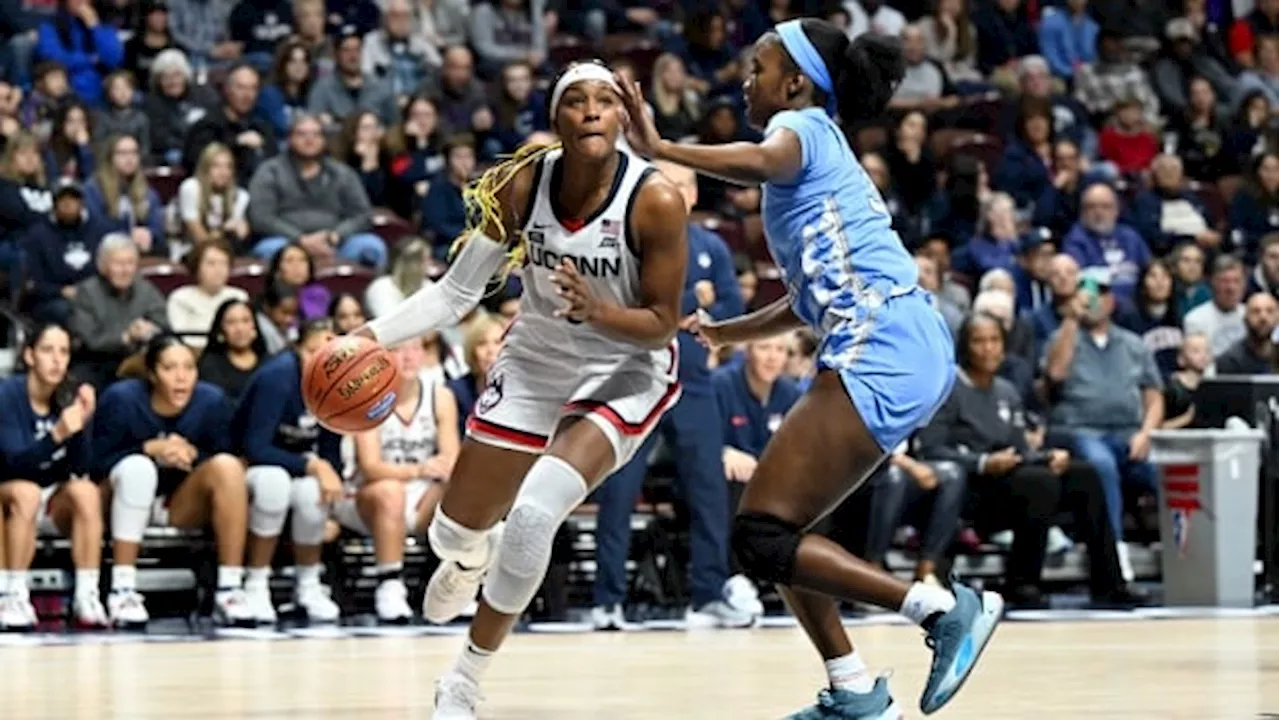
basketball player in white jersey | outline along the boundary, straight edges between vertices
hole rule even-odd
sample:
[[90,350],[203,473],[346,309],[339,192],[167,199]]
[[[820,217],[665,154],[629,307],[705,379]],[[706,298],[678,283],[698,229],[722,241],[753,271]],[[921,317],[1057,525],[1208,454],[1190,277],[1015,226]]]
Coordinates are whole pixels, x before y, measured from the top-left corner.
[[[457,322],[479,302],[489,280],[524,258],[522,304],[469,421],[466,440],[427,537],[442,563],[428,584],[423,615],[432,622],[450,621],[472,600],[487,571],[481,604],[458,662],[437,685],[436,720],[474,719],[480,678],[489,661],[543,581],[556,529],[591,489],[628,461],[680,393],[676,372],[675,342],[685,268],[687,210],[678,189],[618,142],[626,117],[614,77],[602,64],[582,63],[570,66],[554,84],[549,109],[560,143],[550,148],[527,147],[487,173],[464,193],[473,219],[446,276],[356,332],[387,344]],[[505,530],[494,532],[505,515]]]
[[346,484],[344,498],[334,505],[334,517],[347,529],[372,536],[375,554],[375,572],[379,582],[375,592],[375,613],[380,623],[405,624],[413,619],[403,578],[404,535],[421,533],[426,529],[443,493],[443,484],[448,478],[460,446],[456,401],[451,391],[442,384],[426,382],[421,375],[425,352],[422,340],[416,337],[393,348],[401,379],[393,414],[380,427],[355,435],[355,471]]

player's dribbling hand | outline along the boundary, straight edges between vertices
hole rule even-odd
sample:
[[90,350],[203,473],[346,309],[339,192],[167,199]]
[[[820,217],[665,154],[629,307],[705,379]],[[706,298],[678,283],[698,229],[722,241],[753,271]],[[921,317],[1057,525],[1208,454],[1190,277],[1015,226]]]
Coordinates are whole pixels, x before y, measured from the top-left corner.
[[621,89],[621,97],[628,116],[626,126],[626,139],[634,151],[646,157],[652,157],[657,146],[661,141],[661,137],[656,127],[654,120],[647,110],[647,106],[639,82],[629,82],[621,76],[615,73],[615,80]]
[[599,307],[599,302],[592,292],[588,283],[570,259],[564,259],[550,278],[555,285],[557,294],[566,301],[567,306],[555,311],[555,316],[578,322],[588,322],[595,318]]

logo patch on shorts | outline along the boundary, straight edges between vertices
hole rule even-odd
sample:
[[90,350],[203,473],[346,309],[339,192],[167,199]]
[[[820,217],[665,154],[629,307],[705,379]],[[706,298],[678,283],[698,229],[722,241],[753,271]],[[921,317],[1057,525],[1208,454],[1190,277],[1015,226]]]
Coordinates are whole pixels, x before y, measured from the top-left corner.
[[478,399],[475,408],[477,414],[490,412],[501,400],[503,395],[503,377],[499,374],[495,374],[489,380],[484,391]]
[[397,399],[397,393],[394,391],[389,392],[368,410],[365,417],[370,420],[377,420],[383,418],[390,413],[394,406]]

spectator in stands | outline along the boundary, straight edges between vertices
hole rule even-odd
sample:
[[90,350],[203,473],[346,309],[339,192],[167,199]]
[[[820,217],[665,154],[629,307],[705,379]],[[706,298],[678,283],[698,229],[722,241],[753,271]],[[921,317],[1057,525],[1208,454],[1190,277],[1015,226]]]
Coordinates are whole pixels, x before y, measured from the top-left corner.
[[389,131],[386,139],[387,149],[392,159],[391,171],[394,180],[391,191],[394,198],[402,198],[412,207],[416,207],[429,188],[429,179],[444,168],[445,162],[441,149],[442,134],[439,128],[439,115],[435,102],[427,97],[421,95],[411,98],[402,111],[400,122]]
[[66,324],[71,312],[70,304],[78,292],[77,285],[94,273],[93,261],[101,240],[108,232],[104,223],[84,212],[83,189],[74,181],[64,179],[55,184],[52,195],[53,212],[29,229],[22,243],[29,289],[29,313],[35,321]]
[[329,31],[331,35],[339,35],[345,32],[349,28],[361,36],[367,35],[377,29],[381,12],[378,3],[373,0],[330,0],[326,4],[328,11]]
[[[945,238],[949,246],[955,248],[967,243],[977,231],[983,205],[988,199],[990,192],[988,171],[981,161],[967,154],[953,154],[946,172],[946,177],[943,187],[935,191],[925,210],[926,217],[925,232],[930,237]],[[950,269],[949,264],[944,268],[940,264],[940,269],[944,274]]]
[[231,11],[228,20],[229,34],[231,41],[239,45],[243,59],[263,72],[271,66],[277,44],[292,34],[291,20],[293,15],[291,4],[286,0],[240,0]]
[[297,334],[299,311],[298,291],[295,286],[279,281],[274,281],[267,284],[262,294],[256,301],[256,322],[267,351],[267,355],[274,355],[288,348]]
[[1080,147],[1086,157],[1096,156],[1097,139],[1086,110],[1072,96],[1056,91],[1048,63],[1043,57],[1034,55],[1022,58],[1018,66],[1018,81],[1019,97],[1006,100],[1004,109],[1001,114],[997,132],[1003,139],[1017,134],[1018,118],[1024,101],[1029,98],[1037,98],[1049,102],[1052,108],[1054,138],[1072,140]]
[[88,108],[78,101],[73,100],[62,105],[54,117],[52,129],[44,159],[45,169],[51,178],[67,178],[83,182],[92,176],[95,165],[92,141],[92,128]]
[[1052,105],[1047,100],[1036,98],[1022,98],[1011,143],[1006,144],[1001,161],[996,167],[993,182],[994,187],[1010,194],[1019,208],[1031,208],[1053,183],[1052,173],[1054,156],[1053,113]]
[[1017,62],[1022,57],[1039,54],[1039,43],[1035,29],[1022,0],[997,0],[975,9],[973,18],[978,40],[978,68],[985,75],[990,77],[997,86],[1010,87],[1014,85]]
[[1277,324],[1277,302],[1275,297],[1265,292],[1257,292],[1248,298],[1244,323],[1246,328],[1245,336],[1220,353],[1216,353],[1215,370],[1218,375],[1277,375],[1277,346],[1275,339]]
[[413,33],[413,15],[409,0],[387,0],[382,7],[382,26],[365,37],[362,50],[361,63],[362,71],[366,77],[376,77],[386,84],[398,102],[408,97],[426,80],[428,71],[441,65],[441,57],[438,49],[422,35]]
[[480,312],[464,325],[463,338],[463,352],[468,371],[466,375],[449,381],[449,387],[456,400],[458,412],[458,427],[460,433],[465,433],[466,422],[472,411],[476,402],[486,387],[488,372],[493,365],[501,348],[504,331],[504,324],[501,319],[486,312]]
[[979,277],[994,268],[1010,269],[1015,266],[1021,240],[1018,230],[1013,198],[1002,192],[996,192],[985,202],[982,222],[973,238],[953,254],[953,269],[960,274],[970,277]]
[[699,95],[693,88],[683,62],[679,56],[668,52],[659,56],[654,63],[649,95],[649,99],[653,107],[655,123],[662,138],[673,141],[678,141],[695,134],[699,116]]
[[539,68],[547,60],[548,34],[545,24],[545,3],[526,0],[490,0],[473,5],[469,20],[469,44],[475,51],[480,74],[488,78],[497,78],[505,64],[513,62],[527,62],[532,68]]
[[138,275],[139,251],[131,238],[121,233],[110,233],[103,238],[97,249],[96,262],[98,273],[78,283],[72,299],[68,327],[78,344],[76,363],[79,376],[101,390],[113,381],[120,363],[157,335],[168,330],[168,321],[164,298],[152,283]]
[[1141,269],[1150,262],[1151,252],[1141,235],[1131,227],[1118,221],[1120,209],[1116,192],[1107,185],[1099,183],[1086,188],[1082,196],[1082,209],[1080,218],[1063,239],[1062,250],[1076,260],[1080,267],[1103,266],[1109,268],[1110,286],[1121,300],[1127,303],[1133,298]]
[[1236,92],[1233,98],[1240,100],[1255,92],[1260,92],[1267,98],[1272,114],[1280,107],[1280,88],[1277,83],[1280,78],[1280,61],[1277,56],[1277,39],[1275,35],[1261,36],[1257,39],[1255,54],[1256,59],[1253,67],[1243,72],[1240,76]]
[[440,52],[450,45],[464,44],[467,40],[468,18],[471,9],[467,0],[417,0],[413,4],[414,33],[423,36]]
[[1012,276],[1007,270],[995,269],[985,274],[973,304],[973,312],[987,314],[999,320],[1005,332],[1006,359],[1011,360],[1018,359],[1025,363],[1034,376],[1035,353],[1034,332],[1026,318],[1018,315],[1016,309]]
[[222,240],[212,239],[196,245],[184,258],[188,271],[195,282],[179,288],[170,293],[167,300],[167,316],[170,329],[183,337],[187,344],[198,349],[204,348],[206,337],[214,326],[214,318],[221,307],[229,300],[237,300],[247,303],[248,295],[243,289],[228,285],[233,256],[231,248]]
[[1032,328],[1035,345],[1035,356],[1038,360],[1042,359],[1045,345],[1061,323],[1063,307],[1074,298],[1079,285],[1079,266],[1073,257],[1064,253],[1059,253],[1050,259],[1047,270],[1047,280],[1051,294],[1050,302],[1032,311],[1028,317]]
[[294,0],[293,5],[293,24],[294,34],[292,38],[302,44],[307,50],[314,63],[316,77],[328,76],[334,70],[334,46],[328,33],[326,0]]
[[1173,274],[1164,259],[1154,259],[1144,268],[1133,307],[1117,313],[1114,319],[1117,325],[1138,335],[1153,356],[1163,377],[1175,371],[1178,366],[1178,353],[1183,346],[1184,336],[1182,328],[1183,316],[1175,297]]
[[861,558],[874,565],[883,566],[896,531],[910,512],[920,517],[916,524],[921,530],[914,573],[914,580],[941,585],[937,575],[939,562],[944,560],[957,531],[966,493],[965,474],[957,464],[949,461],[927,462],[914,459],[907,451],[908,441],[890,454],[887,465],[869,477],[870,509],[866,530],[866,548]]
[[120,135],[129,135],[135,138],[140,145],[143,159],[151,158],[149,121],[145,114],[136,104],[136,85],[133,77],[128,70],[117,70],[108,75],[103,82],[104,98],[104,106],[95,113],[93,125],[100,138],[109,138]]
[[66,70],[60,63],[47,61],[36,65],[33,72],[34,84],[29,95],[20,101],[19,117],[21,124],[33,130],[39,137],[46,138],[50,137],[52,124],[59,111],[69,102],[76,99],[69,84]]
[[37,226],[52,212],[53,200],[43,166],[38,138],[24,131],[16,134],[6,143],[0,165],[0,271],[11,273],[20,268],[20,252],[23,239],[29,229]]
[[1001,325],[980,313],[967,318],[957,343],[959,374],[952,392],[934,418],[916,437],[919,458],[952,463],[968,472],[968,486],[978,497],[978,525],[989,530],[1012,529],[1015,537],[1006,564],[1004,595],[1014,606],[1039,607],[1046,605],[1040,586],[1048,530],[1060,513],[1070,513],[1077,534],[1089,547],[1089,585],[1093,602],[1111,605],[1130,605],[1140,599],[1125,587],[1114,527],[1107,522],[1107,502],[1098,471],[1066,450],[1043,447],[1043,431],[1030,428],[1019,392],[996,374],[1005,356]]
[[248,237],[249,229],[246,217],[249,201],[248,192],[236,185],[234,158],[230,150],[219,143],[211,143],[201,152],[195,174],[183,180],[178,189],[177,211],[183,227],[184,238],[196,247],[207,242],[225,243],[234,252]]
[[1212,182],[1224,175],[1237,172],[1231,165],[1232,158],[1227,144],[1229,129],[1218,108],[1217,96],[1211,84],[1203,78],[1195,77],[1190,80],[1187,92],[1188,102],[1185,111],[1171,118],[1170,126],[1175,134],[1176,152],[1183,160],[1187,175],[1193,179]]
[[229,17],[235,5],[230,1],[194,0],[168,0],[170,8],[169,27],[176,43],[203,73],[209,66],[236,61],[241,56],[242,46],[230,38]]
[[169,27],[169,9],[166,0],[141,0],[139,14],[141,19],[134,31],[132,37],[124,44],[122,68],[131,72],[140,87],[149,87],[151,83],[151,70],[157,56],[165,50],[177,47]]
[[268,355],[266,344],[258,328],[258,321],[251,305],[246,300],[233,298],[223,302],[215,312],[199,361],[199,376],[204,380],[222,389],[232,407],[236,405],[251,376]]
[[1223,239],[1213,227],[1216,218],[1211,218],[1202,200],[1188,187],[1181,159],[1175,155],[1158,155],[1151,164],[1151,188],[1138,194],[1133,203],[1132,212],[1135,224],[1155,254],[1162,256],[1182,241],[1193,241],[1209,252],[1217,251]]
[[1106,268],[1093,268],[1083,280],[1075,298],[1064,306],[1062,323],[1049,341],[1044,367],[1051,388],[1050,397],[1058,398],[1050,413],[1050,426],[1072,434],[1075,455],[1089,463],[1101,477],[1111,529],[1117,543],[1117,551],[1126,581],[1133,577],[1127,547],[1123,542],[1123,484],[1135,484],[1144,492],[1155,492],[1155,470],[1148,460],[1151,432],[1164,422],[1163,383],[1153,356],[1138,336],[1111,323],[1116,303]]
[[1142,115],[1149,124],[1159,123],[1159,100],[1142,68],[1132,60],[1120,36],[1107,29],[1104,22],[1103,29],[1097,37],[1097,62],[1082,65],[1077,71],[1075,78],[1075,94],[1077,99],[1097,121],[1110,115],[1121,101],[1134,100],[1139,103]]
[[971,20],[970,3],[966,0],[933,0],[930,14],[915,22],[922,34],[927,56],[941,65],[949,78],[956,83],[974,83],[984,81],[977,68],[977,32]]
[[929,114],[958,106],[960,98],[941,64],[927,56],[922,31],[913,24],[903,28],[901,35],[906,71],[889,104],[889,108],[898,111],[920,110]]
[[332,320],[335,332],[343,335],[348,334],[367,322],[368,316],[363,305],[358,297],[348,292],[341,292],[333,296],[328,306],[326,316]]
[[288,38],[278,46],[265,84],[259,94],[254,112],[256,116],[268,122],[277,137],[285,136],[293,118],[297,113],[306,109],[311,89],[317,77],[314,60],[307,45],[295,38]]
[[1255,50],[1259,37],[1275,37],[1280,30],[1277,21],[1279,3],[1275,0],[1257,0],[1252,12],[1236,21],[1231,28],[1229,36],[1229,49],[1236,62],[1243,67],[1251,67],[1255,61]]
[[1248,291],[1249,295],[1259,292],[1264,292],[1276,297],[1280,288],[1280,236],[1273,232],[1263,237],[1261,241],[1257,264],[1250,275]]
[[1208,284],[1205,280],[1205,251],[1193,242],[1185,242],[1177,246],[1170,255],[1173,259],[1175,298],[1178,305],[1179,318],[1185,317],[1186,313],[1204,303],[1209,301],[1211,294]]
[[1068,0],[1063,7],[1044,7],[1038,32],[1040,48],[1054,75],[1065,82],[1070,82],[1079,66],[1096,61],[1097,39],[1100,28],[1097,22],[1088,13],[1089,0]]
[[1247,166],[1253,157],[1264,152],[1276,150],[1277,115],[1272,111],[1268,100],[1261,91],[1252,91],[1243,98],[1232,123],[1227,145],[1230,156],[1235,158],[1240,167]]
[[494,116],[488,104],[487,93],[481,81],[475,77],[473,55],[465,46],[455,46],[446,49],[438,83],[429,83],[420,90],[430,97],[439,115],[438,125],[445,134],[468,131],[481,135],[491,130],[494,123]]
[[1042,306],[1053,304],[1053,294],[1049,280],[1050,266],[1055,250],[1051,237],[1045,232],[1033,230],[1023,236],[1019,247],[1016,265],[1010,270],[1015,283],[1015,308],[1019,317],[1026,317]]
[[910,111],[902,115],[898,122],[892,141],[881,151],[888,166],[890,176],[903,204],[903,211],[910,216],[917,216],[937,189],[937,164],[928,144],[928,121],[924,112]]
[[1213,364],[1213,357],[1209,347],[1208,339],[1204,335],[1194,334],[1185,337],[1176,353],[1176,370],[1167,376],[1164,393],[1165,419],[1161,425],[1162,429],[1185,429],[1195,418],[1194,394],[1207,372]]
[[919,275],[918,284],[924,289],[933,294],[933,306],[939,311],[954,337],[964,319],[964,313],[954,305],[941,299],[939,294],[941,285],[936,263],[929,256],[922,254],[916,254],[915,259]]
[[1039,197],[1035,201],[1030,223],[1035,227],[1047,230],[1055,237],[1062,238],[1080,216],[1080,201],[1085,184],[1080,146],[1068,139],[1059,139],[1053,145],[1051,182],[1043,188]]
[[0,76],[0,151],[9,139],[24,127],[21,118],[23,91],[21,87],[6,81]]
[[[112,385],[101,397],[94,424],[94,476],[111,483],[112,580],[107,610],[115,627],[144,629],[150,618],[136,584],[136,562],[144,530],[153,523],[181,528],[212,527],[218,562],[214,608],[215,621],[224,626],[251,623],[255,615],[241,587],[245,565],[245,538],[248,530],[253,545],[271,548],[284,523],[287,506],[276,499],[289,491],[287,486],[270,487],[263,481],[247,489],[243,464],[230,451],[227,400],[217,387],[198,381],[195,352],[172,335],[160,335],[148,344],[145,355],[145,379],[126,379]],[[266,574],[270,555],[249,555],[250,574]],[[165,497],[164,513],[156,513],[155,499]]]
[[89,0],[59,0],[56,14],[39,25],[39,37],[33,55],[34,61],[55,61],[66,69],[70,86],[78,97],[93,106],[101,103],[103,75],[119,67],[123,60],[123,48],[113,28],[100,24],[98,14]]
[[445,169],[431,181],[429,189],[421,204],[422,230],[432,241],[432,255],[438,260],[445,261],[453,241],[465,228],[467,217],[462,191],[475,174],[476,160],[474,141],[470,135],[462,134],[446,140],[442,149],[446,159]]
[[194,84],[190,65],[181,50],[171,48],[160,53],[152,64],[150,89],[144,100],[143,109],[148,119],[151,135],[151,163],[158,165],[177,165],[181,163],[188,133],[217,103],[216,95],[207,87]]
[[392,348],[393,361],[398,365],[400,382],[392,411],[398,422],[390,428],[376,428],[354,435],[355,470],[345,484],[345,496],[334,505],[333,514],[342,526],[373,539],[376,587],[374,594],[375,617],[382,624],[406,624],[414,618],[403,578],[404,536],[425,534],[441,498],[460,447],[456,401],[447,386],[426,384],[418,374],[424,352],[420,341],[414,338]]
[[1154,126],[1148,123],[1142,114],[1138,99],[1130,98],[1117,101],[1113,115],[1099,134],[1099,157],[1112,165],[1117,172],[1128,176],[1130,180],[1138,180],[1161,150]]
[[690,75],[693,88],[704,95],[719,95],[730,90],[739,72],[737,50],[728,40],[726,17],[716,9],[696,9],[688,15],[684,27],[684,63]]
[[1259,255],[1259,244],[1266,235],[1274,235],[1280,228],[1280,207],[1277,202],[1280,189],[1280,161],[1274,151],[1257,155],[1253,160],[1244,187],[1232,198],[1229,213],[1229,225],[1231,232],[1231,243],[1234,248],[1242,251],[1245,262],[1255,262]]
[[1228,5],[1213,3],[1211,7],[1208,0],[1185,0],[1181,4],[1183,17],[1190,21],[1207,53],[1224,67],[1234,71],[1236,65],[1227,49],[1226,37],[1234,10]]
[[5,537],[5,556],[0,580],[0,627],[7,631],[34,631],[37,617],[29,598],[28,575],[38,533],[55,533],[71,539],[71,559],[75,572],[71,610],[77,627],[102,630],[110,623],[100,600],[99,578],[103,524],[102,501],[97,486],[89,478],[91,459],[91,420],[96,407],[96,396],[91,386],[67,384],[71,335],[60,325],[44,325],[30,333],[20,353],[24,371],[0,382],[0,456],[3,460],[0,482],[0,505],[6,511],[0,525]]
[[846,32],[851,40],[866,32],[890,36],[899,36],[907,23],[904,14],[883,0],[847,0],[841,4],[849,16],[849,23]]
[[186,137],[182,163],[189,173],[196,168],[199,155],[208,144],[218,142],[230,148],[235,155],[238,184],[246,186],[258,167],[277,153],[276,137],[269,124],[254,115],[260,84],[259,72],[250,65],[238,65],[227,74],[223,89],[223,102],[192,125]]
[[[319,579],[322,571],[321,548],[329,505],[342,497],[340,437],[318,425],[302,400],[301,369],[314,354],[335,337],[330,319],[324,318],[307,322],[300,331],[297,346],[266,361],[251,378],[234,413],[230,427],[233,445],[250,466],[246,474],[251,487],[262,481],[273,487],[283,484],[291,486],[288,508],[292,511],[292,535],[295,566],[294,601],[305,618],[314,623],[335,623],[340,611]],[[257,582],[245,583],[250,605],[261,609],[261,619],[275,621],[267,585],[269,571]]]
[[375,111],[385,124],[394,120],[396,109],[396,96],[388,82],[371,74],[365,73],[362,66],[363,38],[350,28],[344,28],[343,33],[336,39],[335,70],[333,74],[318,79],[310,90],[307,106],[310,112],[318,115],[326,128],[336,128],[350,115],[361,109]]
[[971,303],[971,295],[969,289],[963,284],[950,276],[951,266],[951,256],[946,238],[935,236],[925,239],[922,245],[915,252],[930,258],[937,267],[941,285],[937,292],[941,301],[951,304],[963,313],[967,312]]
[[[515,62],[504,67],[501,74],[500,87],[494,106],[495,120],[493,131],[486,142],[483,155],[489,157],[515,152],[533,132],[548,130],[545,95],[534,87],[532,69],[527,63]],[[655,84],[659,74],[655,64]],[[660,129],[663,121],[659,114]]]
[[1224,67],[1206,53],[1199,43],[1198,34],[1190,21],[1184,18],[1177,18],[1169,21],[1165,29],[1165,35],[1168,41],[1167,49],[1155,63],[1152,74],[1154,86],[1164,111],[1170,115],[1183,114],[1188,106],[1187,89],[1192,78],[1201,77],[1209,81],[1218,98],[1230,98],[1236,96],[1237,82]]
[[372,317],[379,317],[419,290],[426,283],[428,254],[430,249],[426,241],[421,238],[409,236],[401,240],[395,248],[393,260],[388,273],[373,280],[365,291],[364,302]]
[[1245,272],[1243,264],[1234,256],[1220,255],[1213,262],[1210,278],[1211,300],[1201,304],[1187,312],[1184,318],[1183,327],[1186,334],[1199,333],[1209,338],[1211,351],[1217,357],[1246,335],[1245,320]]
[[300,315],[303,320],[326,316],[331,298],[329,290],[315,279],[315,259],[299,243],[293,242],[283,246],[270,258],[270,262],[266,275],[268,282],[280,282],[296,288]]
[[157,193],[150,186],[141,166],[141,148],[137,139],[127,135],[109,137],[102,145],[102,155],[93,178],[85,187],[84,204],[90,215],[103,219],[111,231],[128,233],[139,251],[148,255],[167,257],[168,249],[165,234],[164,209]]
[[[359,111],[346,119],[339,134],[334,138],[332,155],[334,159],[345,164],[357,173],[371,205],[378,207],[390,207],[393,199],[390,191],[391,177],[390,159],[383,143],[385,131],[377,115],[370,111]],[[402,209],[392,208],[402,215],[412,216]]]
[[1160,40],[1166,24],[1167,16],[1165,3],[1154,0],[1117,0],[1106,3],[1091,3],[1091,11],[1099,21],[1103,33],[1113,34],[1135,53],[1148,56],[1159,48]]
[[375,268],[385,266],[386,247],[380,238],[367,232],[371,221],[371,207],[359,177],[351,168],[327,156],[322,122],[314,116],[300,115],[295,120],[289,136],[287,153],[267,161],[255,172],[249,187],[251,201],[249,212],[251,228],[261,238],[254,247],[253,253],[263,259],[273,256],[284,245],[295,242],[309,253],[324,259],[334,256]]

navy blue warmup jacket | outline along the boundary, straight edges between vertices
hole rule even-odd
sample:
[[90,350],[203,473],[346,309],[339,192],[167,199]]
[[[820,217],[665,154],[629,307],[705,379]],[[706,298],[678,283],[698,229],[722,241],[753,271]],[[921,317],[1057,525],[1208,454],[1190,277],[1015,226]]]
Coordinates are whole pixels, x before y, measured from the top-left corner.
[[328,461],[337,471],[342,469],[340,436],[322,428],[305,407],[301,390],[301,363],[296,351],[286,351],[267,360],[256,370],[242,394],[231,421],[231,433],[235,450],[249,461],[250,465],[276,466],[284,468],[293,478],[306,476],[307,454],[313,453]]
[[723,444],[759,457],[786,414],[803,395],[792,379],[781,377],[775,381],[766,403],[762,404],[750,391],[746,378],[746,369],[744,365],[736,367],[724,367],[713,373],[712,380],[724,427]]
[[[698,282],[706,280],[713,284],[716,298],[714,303],[705,309],[715,320],[722,320],[743,314],[743,304],[730,251],[719,235],[696,224],[690,224],[688,228],[688,263],[682,301],[682,317],[691,314],[699,308],[694,289]],[[710,392],[710,371],[707,367],[708,352],[691,333],[680,331],[678,335],[680,361],[678,373],[685,394]]]
[[91,455],[91,424],[86,422],[86,427],[60,444],[53,442],[52,431],[58,420],[58,411],[42,416],[35,413],[27,396],[26,374],[19,374],[0,382],[0,455],[3,463],[0,467],[0,480],[20,479],[32,481],[43,487],[68,480],[71,475],[88,474]]
[[[126,456],[143,453],[143,444],[148,441],[171,434],[182,436],[197,449],[198,455],[194,465],[199,465],[214,455],[230,451],[228,404],[221,389],[209,383],[198,382],[185,408],[177,416],[161,417],[152,407],[149,385],[140,379],[125,379],[110,385],[99,399],[94,418],[93,449],[93,466],[95,477],[106,477],[114,465]],[[185,480],[186,473],[178,469],[160,468],[161,495]]]

